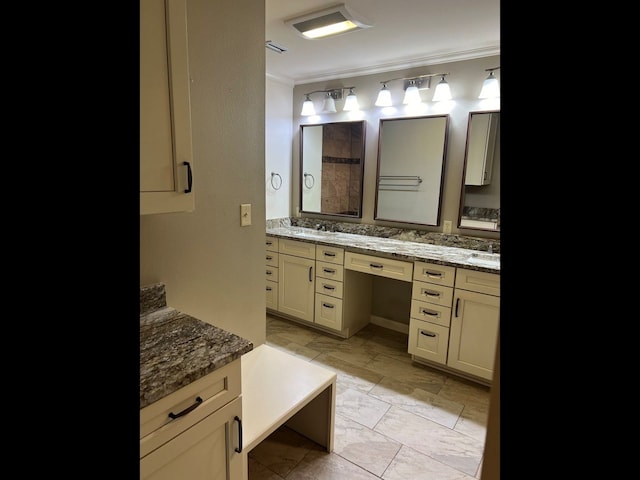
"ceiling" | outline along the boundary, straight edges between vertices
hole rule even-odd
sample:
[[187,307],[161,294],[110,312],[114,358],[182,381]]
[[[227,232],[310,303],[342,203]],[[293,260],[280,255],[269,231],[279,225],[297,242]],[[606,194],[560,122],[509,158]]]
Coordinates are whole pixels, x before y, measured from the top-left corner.
[[[500,54],[500,0],[346,0],[342,2],[329,0],[266,0],[266,40],[286,48],[286,52],[278,53],[266,48],[266,75],[295,85],[330,79],[349,77],[477,58]],[[373,27],[321,39],[310,40],[304,38],[284,23],[286,19],[331,6],[343,2],[353,11],[373,23]]]

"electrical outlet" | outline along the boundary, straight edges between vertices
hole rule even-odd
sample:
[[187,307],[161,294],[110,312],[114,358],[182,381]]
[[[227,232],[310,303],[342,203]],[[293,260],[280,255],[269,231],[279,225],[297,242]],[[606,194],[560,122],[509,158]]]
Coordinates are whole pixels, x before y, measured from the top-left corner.
[[241,204],[240,208],[241,222],[241,226],[247,226],[251,225],[251,204]]
[[443,233],[448,234],[450,234],[452,231],[452,221],[448,220],[445,220],[444,222],[443,229]]

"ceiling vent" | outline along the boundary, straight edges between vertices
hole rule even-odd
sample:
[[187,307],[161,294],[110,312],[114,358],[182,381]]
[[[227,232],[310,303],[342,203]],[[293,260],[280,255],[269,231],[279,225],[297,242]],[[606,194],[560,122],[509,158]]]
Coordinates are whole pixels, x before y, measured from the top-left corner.
[[285,53],[288,49],[285,47],[274,42],[268,39],[265,43],[266,48],[276,52],[280,54]]

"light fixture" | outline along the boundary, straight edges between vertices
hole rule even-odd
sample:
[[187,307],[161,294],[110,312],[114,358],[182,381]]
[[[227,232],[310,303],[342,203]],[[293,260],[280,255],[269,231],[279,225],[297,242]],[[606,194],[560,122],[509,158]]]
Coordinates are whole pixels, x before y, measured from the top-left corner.
[[311,94],[306,94],[306,96],[301,113],[302,116],[306,116],[315,115],[315,109],[312,101],[309,95]]
[[334,99],[328,91],[324,100],[322,112],[323,113],[336,113],[336,110],[335,103]]
[[357,110],[359,108],[356,95],[353,91],[355,86],[313,91],[305,94],[305,100],[302,107],[301,116],[308,116],[316,114],[313,102],[310,97],[312,94],[319,93],[324,93],[325,96],[323,104],[322,113],[335,113],[336,111],[335,100],[341,100],[343,97],[343,90],[349,90],[349,94],[347,96],[343,107],[343,111]]
[[334,6],[285,20],[284,23],[294,29],[305,38],[309,39],[313,39],[340,34],[371,27],[372,23],[343,4],[339,4]]
[[490,72],[488,77],[484,80],[480,94],[478,98],[482,99],[489,98],[495,98],[500,97],[500,93],[499,84],[497,79],[494,75],[494,70],[500,69],[500,66],[487,69],[484,70]]
[[377,99],[375,103],[376,106],[384,107],[388,107],[392,106],[392,102],[391,95],[390,91],[385,83],[383,83],[383,87],[380,91],[378,95]]
[[[391,97],[391,93],[388,88],[387,84],[393,81],[400,80],[404,80],[405,96],[404,94],[403,104],[408,105],[413,105],[420,104],[422,101],[420,94],[420,90],[425,90],[430,88],[431,81],[431,77],[437,76],[441,76],[443,80],[448,73],[437,73],[433,74],[426,74],[409,77],[403,77],[386,80],[380,82],[383,86],[378,95],[375,105],[381,107],[389,107],[393,105]],[[434,96],[434,101],[438,101]],[[444,84],[448,86],[445,80]],[[449,93],[449,99],[451,98]]]
[[353,91],[354,87],[350,87],[349,93],[345,99],[345,103],[343,107],[343,111],[354,111],[359,110],[359,106],[356,95]]
[[441,74],[441,78],[440,82],[436,86],[432,101],[444,101],[451,100],[452,96],[451,95],[449,84],[446,82],[445,77],[448,74]]

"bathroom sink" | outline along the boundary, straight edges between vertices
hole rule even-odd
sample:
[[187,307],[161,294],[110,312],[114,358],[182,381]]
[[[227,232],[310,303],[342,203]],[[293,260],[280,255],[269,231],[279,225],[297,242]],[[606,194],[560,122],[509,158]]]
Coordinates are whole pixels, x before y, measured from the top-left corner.
[[496,267],[500,267],[500,255],[498,254],[488,253],[474,252],[466,259],[468,263],[474,264],[479,266]]

